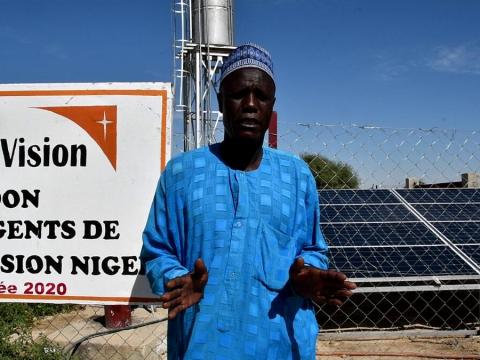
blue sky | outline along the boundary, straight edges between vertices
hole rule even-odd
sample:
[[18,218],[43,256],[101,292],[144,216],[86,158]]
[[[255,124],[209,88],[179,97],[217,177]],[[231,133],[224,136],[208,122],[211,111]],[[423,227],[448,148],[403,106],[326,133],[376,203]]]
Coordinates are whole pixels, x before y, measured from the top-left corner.
[[[319,0],[235,0],[235,44],[254,41],[269,49],[273,56],[278,88],[276,109],[279,113],[280,128],[289,124],[316,122],[327,124],[366,124],[388,127],[479,129],[480,120],[480,0],[381,0],[347,1]],[[172,47],[172,2],[168,0],[76,0],[0,0],[0,83],[139,81],[171,81],[173,70]]]

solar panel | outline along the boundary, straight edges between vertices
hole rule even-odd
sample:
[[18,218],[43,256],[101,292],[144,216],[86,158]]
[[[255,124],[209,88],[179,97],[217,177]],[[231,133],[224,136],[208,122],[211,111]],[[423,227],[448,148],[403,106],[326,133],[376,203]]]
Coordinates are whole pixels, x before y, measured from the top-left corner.
[[432,222],[433,225],[442,233],[455,244],[480,244],[480,222]]
[[331,265],[355,279],[388,278],[437,276],[477,276],[480,280],[480,189],[401,189],[397,190],[373,189],[371,190],[321,190],[319,194],[321,203],[321,229],[331,249]]
[[322,190],[320,201],[322,205],[325,204],[392,204],[399,203],[399,200],[388,190],[384,189],[380,189],[373,191],[362,191],[347,189],[340,189],[336,190]]
[[402,204],[386,205],[371,205],[367,204],[365,205],[325,205],[321,207],[321,214],[322,222],[380,222],[403,221],[418,221],[416,217],[404,206]]
[[480,203],[480,189],[460,189],[456,188],[444,189],[435,189],[400,189],[396,190],[400,196],[406,200],[409,203]]
[[423,276],[464,275],[476,275],[476,272],[460,258],[446,245],[439,246],[397,247],[355,248],[331,248],[331,256],[334,267],[346,273],[350,277],[354,278],[375,277],[400,277]]
[[325,238],[329,240],[331,246],[378,246],[385,245],[389,246],[410,245],[444,244],[422,223],[418,222],[395,222],[390,223],[336,223],[324,224],[322,228]]
[[473,259],[477,264],[480,264],[480,248],[479,244],[475,244],[477,245],[463,245],[459,246],[460,249],[466,253],[470,255],[468,256]]
[[480,221],[480,205],[476,204],[470,204],[417,204],[413,205],[415,209],[419,211],[428,221],[467,221],[471,220],[476,221]]

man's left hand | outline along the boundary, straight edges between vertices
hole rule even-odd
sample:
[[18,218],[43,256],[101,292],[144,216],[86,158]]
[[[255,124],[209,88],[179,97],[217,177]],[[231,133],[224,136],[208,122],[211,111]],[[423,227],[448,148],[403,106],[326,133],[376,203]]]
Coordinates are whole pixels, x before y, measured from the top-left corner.
[[313,267],[305,266],[303,258],[299,257],[295,261],[290,270],[290,280],[294,291],[303,297],[310,299],[319,304],[325,303],[338,306],[342,305],[345,300],[352,295],[352,290],[356,289],[356,284],[347,280],[346,274],[332,270],[323,270]]

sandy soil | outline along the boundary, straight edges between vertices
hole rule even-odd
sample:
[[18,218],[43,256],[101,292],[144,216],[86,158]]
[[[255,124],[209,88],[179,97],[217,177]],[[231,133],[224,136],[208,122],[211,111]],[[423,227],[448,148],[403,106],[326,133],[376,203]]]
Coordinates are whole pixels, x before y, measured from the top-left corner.
[[352,359],[358,360],[395,359],[411,360],[416,359],[480,359],[480,336],[464,336],[460,337],[451,336],[447,337],[401,337],[393,339],[383,339],[379,338],[375,339],[329,340],[319,340],[317,343],[317,359],[339,360]]

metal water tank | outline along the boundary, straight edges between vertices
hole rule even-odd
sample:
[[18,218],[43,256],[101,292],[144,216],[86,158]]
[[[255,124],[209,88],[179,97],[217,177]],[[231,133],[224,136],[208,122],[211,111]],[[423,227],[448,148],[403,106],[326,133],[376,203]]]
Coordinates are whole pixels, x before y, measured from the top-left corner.
[[192,0],[192,19],[193,41],[198,44],[198,43],[216,45],[233,45],[233,0]]

